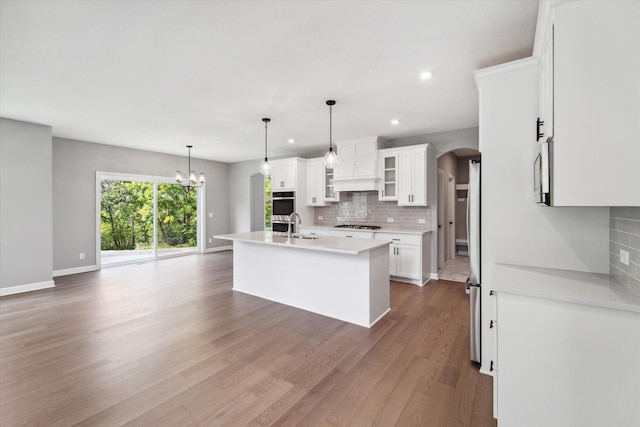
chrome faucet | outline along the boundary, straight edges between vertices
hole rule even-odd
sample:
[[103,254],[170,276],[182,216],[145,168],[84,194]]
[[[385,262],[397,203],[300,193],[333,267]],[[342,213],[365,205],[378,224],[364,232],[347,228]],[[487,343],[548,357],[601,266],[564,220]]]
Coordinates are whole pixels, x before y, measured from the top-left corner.
[[291,238],[291,227],[292,221],[296,216],[299,221],[298,223],[301,225],[302,223],[301,219],[298,213],[294,212],[290,214],[288,221],[288,226],[287,237],[289,241]]

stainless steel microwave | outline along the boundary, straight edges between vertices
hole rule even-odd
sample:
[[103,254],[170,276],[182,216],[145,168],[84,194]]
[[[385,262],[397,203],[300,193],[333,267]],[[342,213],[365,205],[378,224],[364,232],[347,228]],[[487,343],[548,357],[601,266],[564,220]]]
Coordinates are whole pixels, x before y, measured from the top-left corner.
[[536,203],[548,206],[551,206],[551,167],[552,157],[551,159],[552,149],[553,137],[549,137],[546,141],[539,143],[539,152],[534,163],[534,196]]

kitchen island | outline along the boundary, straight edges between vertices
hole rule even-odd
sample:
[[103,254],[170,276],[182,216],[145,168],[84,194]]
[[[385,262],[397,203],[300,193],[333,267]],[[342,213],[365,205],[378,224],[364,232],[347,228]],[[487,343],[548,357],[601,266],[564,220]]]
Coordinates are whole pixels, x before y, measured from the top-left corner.
[[289,238],[281,232],[251,232],[214,236],[215,238],[233,241],[233,289],[242,292],[365,327],[370,327],[390,311],[389,280],[389,241],[366,240],[338,237],[313,237],[299,235]]

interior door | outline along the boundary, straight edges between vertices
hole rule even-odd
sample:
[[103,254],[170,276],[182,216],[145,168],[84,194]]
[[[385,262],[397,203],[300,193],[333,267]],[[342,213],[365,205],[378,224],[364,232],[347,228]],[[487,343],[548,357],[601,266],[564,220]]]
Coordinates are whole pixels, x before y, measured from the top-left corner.
[[446,219],[444,214],[445,208],[445,196],[444,175],[444,171],[438,168],[437,189],[438,206],[437,209],[437,223],[438,221],[437,237],[438,249],[437,247],[438,269],[442,267],[445,261],[445,229],[443,225]]
[[456,247],[455,242],[455,214],[456,192],[456,178],[452,175],[448,175],[447,198],[447,237],[448,255],[448,259],[455,259],[455,251]]

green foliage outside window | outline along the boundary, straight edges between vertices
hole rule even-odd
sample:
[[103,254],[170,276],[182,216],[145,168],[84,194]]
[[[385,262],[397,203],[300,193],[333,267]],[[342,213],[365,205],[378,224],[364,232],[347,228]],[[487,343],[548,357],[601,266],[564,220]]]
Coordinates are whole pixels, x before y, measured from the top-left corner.
[[[101,185],[101,250],[140,250],[153,248],[153,184],[149,183],[112,180],[102,180]],[[157,214],[158,248],[179,247],[197,247],[197,194],[195,190],[186,193],[181,186],[174,184],[158,184],[158,210]]]
[[271,222],[272,204],[271,197],[272,199],[271,188],[271,177],[266,175],[264,180],[265,190],[265,229],[271,229]]

